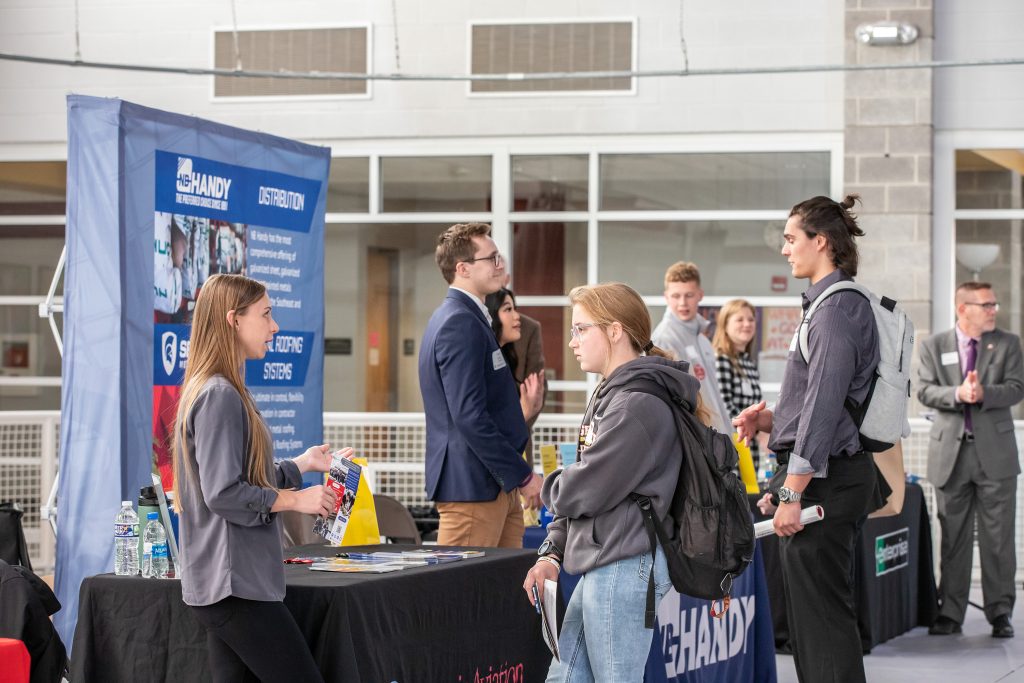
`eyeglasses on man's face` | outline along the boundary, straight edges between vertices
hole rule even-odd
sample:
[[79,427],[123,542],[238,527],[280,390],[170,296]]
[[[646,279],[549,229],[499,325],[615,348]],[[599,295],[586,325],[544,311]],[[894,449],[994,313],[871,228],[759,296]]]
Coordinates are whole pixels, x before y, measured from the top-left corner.
[[580,339],[582,334],[589,328],[597,326],[597,323],[577,323],[572,325],[569,330],[571,340],[572,339]]
[[500,252],[496,251],[491,254],[486,256],[469,258],[464,261],[468,263],[474,263],[480,261],[490,260],[495,268],[500,268],[504,262],[504,258]]
[[973,302],[965,302],[965,305],[978,306],[985,310],[986,312],[993,311],[998,311],[1001,305],[997,302],[987,302],[983,303]]

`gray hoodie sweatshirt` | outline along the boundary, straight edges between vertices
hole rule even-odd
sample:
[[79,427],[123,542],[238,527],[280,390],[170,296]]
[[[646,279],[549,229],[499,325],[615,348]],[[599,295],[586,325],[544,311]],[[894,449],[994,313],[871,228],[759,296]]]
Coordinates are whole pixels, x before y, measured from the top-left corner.
[[621,391],[637,378],[650,379],[672,389],[694,405],[700,384],[688,371],[688,362],[644,356],[620,366],[597,389],[585,415],[581,429],[581,453],[577,462],[548,476],[543,485],[542,500],[555,517],[548,527],[548,537],[560,551],[567,571],[578,574],[649,550],[649,542],[638,507],[628,495],[633,492],[649,496],[659,520],[667,515],[681,466],[682,449],[671,410],[660,398],[646,394]]
[[729,413],[721,397],[717,381],[716,366],[716,354],[708,339],[702,332],[711,324],[699,314],[689,321],[683,321],[670,310],[666,310],[663,318],[652,334],[652,342],[661,349],[671,352],[677,359],[689,361],[693,373],[700,382],[700,392],[706,408],[710,413],[711,425],[724,434],[732,434],[734,430],[729,419]]

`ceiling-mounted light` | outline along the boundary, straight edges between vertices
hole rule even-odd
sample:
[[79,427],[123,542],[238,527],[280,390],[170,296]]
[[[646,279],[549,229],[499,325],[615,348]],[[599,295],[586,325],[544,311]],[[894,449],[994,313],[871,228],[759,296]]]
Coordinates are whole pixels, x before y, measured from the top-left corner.
[[855,31],[855,37],[859,42],[870,45],[907,45],[912,43],[917,39],[919,32],[916,26],[902,22],[892,21],[866,23],[858,26]]

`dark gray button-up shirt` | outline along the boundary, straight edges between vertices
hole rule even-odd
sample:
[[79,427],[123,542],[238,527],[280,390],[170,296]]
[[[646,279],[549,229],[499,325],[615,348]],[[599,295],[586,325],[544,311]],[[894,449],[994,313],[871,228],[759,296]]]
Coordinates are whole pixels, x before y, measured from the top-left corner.
[[[186,460],[197,476],[199,492],[182,472],[179,486],[180,538],[179,569],[184,603],[196,606],[210,605],[229,596],[262,601],[281,601],[285,595],[284,566],[279,522],[270,510],[277,498],[277,491],[253,485],[246,480],[245,467],[249,427],[242,398],[223,376],[215,376],[205,384],[186,419]],[[278,488],[298,488],[302,483],[298,466],[289,459],[274,464],[268,475]],[[266,429],[262,422],[256,428]]]
[[[815,473],[816,478],[827,476],[829,458],[854,455],[862,450],[858,430],[843,403],[848,396],[859,404],[866,398],[871,379],[879,360],[877,329],[870,303],[857,292],[842,291],[832,295],[819,306],[811,319],[808,330],[809,358],[805,363],[795,339],[790,349],[778,401],[774,413],[769,448],[774,451],[790,450],[788,473],[796,474]],[[835,282],[853,279],[838,269],[807,289],[802,296],[805,312],[814,299]]]

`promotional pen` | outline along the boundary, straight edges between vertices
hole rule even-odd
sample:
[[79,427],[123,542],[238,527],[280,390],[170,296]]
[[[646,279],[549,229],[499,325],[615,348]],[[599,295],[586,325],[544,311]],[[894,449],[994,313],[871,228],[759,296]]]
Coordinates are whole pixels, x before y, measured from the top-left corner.
[[532,592],[533,594],[535,607],[538,614],[542,613],[541,612],[541,606],[538,589],[536,583],[532,587]]

